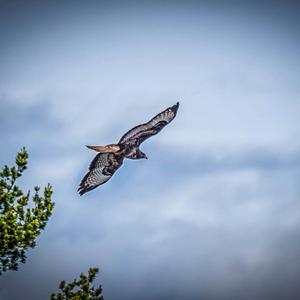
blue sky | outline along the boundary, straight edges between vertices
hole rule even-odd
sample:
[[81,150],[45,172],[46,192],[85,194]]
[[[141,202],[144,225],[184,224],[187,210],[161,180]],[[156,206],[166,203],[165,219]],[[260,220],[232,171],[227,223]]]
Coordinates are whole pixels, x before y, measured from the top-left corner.
[[[0,299],[46,299],[57,287],[61,279],[71,280],[89,267],[98,266],[101,271],[97,282],[102,284],[105,299],[204,299],[295,299],[300,292],[298,282],[300,266],[299,254],[300,206],[299,202],[300,154],[300,121],[299,6],[294,2],[256,1],[249,3],[245,1],[126,2],[80,1],[46,2],[26,2],[2,1],[0,5],[0,107],[1,164],[13,163],[16,152],[25,145],[30,153],[29,167],[20,183],[25,189],[50,182],[53,186],[56,205],[50,221],[37,242],[37,247],[29,252],[27,262],[18,272],[5,273],[0,282]],[[116,142],[131,127],[148,120],[154,115],[177,101],[181,104],[176,119],[158,135],[147,141],[141,147],[150,159],[139,161],[126,161],[108,183],[80,198],[76,192],[78,184],[94,154],[83,146],[90,143],[102,145]]]

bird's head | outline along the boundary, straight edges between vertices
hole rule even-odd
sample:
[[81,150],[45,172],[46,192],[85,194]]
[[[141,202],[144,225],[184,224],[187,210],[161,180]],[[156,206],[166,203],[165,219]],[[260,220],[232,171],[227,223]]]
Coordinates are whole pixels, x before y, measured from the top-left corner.
[[147,159],[147,158],[146,154],[139,150],[140,151],[137,151],[136,155],[137,153],[137,158],[140,159]]

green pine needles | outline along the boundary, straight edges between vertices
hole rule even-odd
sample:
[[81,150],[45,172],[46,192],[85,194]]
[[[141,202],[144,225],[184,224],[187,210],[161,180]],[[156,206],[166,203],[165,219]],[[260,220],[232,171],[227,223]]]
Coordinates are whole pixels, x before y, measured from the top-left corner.
[[[30,191],[24,193],[16,184],[17,179],[22,176],[23,172],[27,168],[28,158],[28,153],[24,147],[18,153],[15,161],[17,166],[9,167],[5,165],[0,173],[0,275],[7,270],[18,270],[19,263],[26,263],[26,249],[35,247],[36,243],[36,239],[45,227],[52,213],[54,207],[54,203],[51,198],[53,192],[50,183],[44,189],[43,195],[38,194],[40,189],[37,185],[34,189],[34,193],[30,201]],[[75,280],[67,285],[65,281],[60,282],[60,292],[56,294],[51,294],[51,300],[105,300],[101,294],[102,292],[101,286],[96,288],[91,285],[95,278],[99,268],[90,268],[87,275],[80,273],[80,280]]]
[[90,286],[99,271],[99,268],[89,268],[88,275],[80,274],[80,279],[78,280],[74,279],[72,283],[66,284],[66,281],[61,281],[59,288],[62,291],[57,294],[51,294],[51,300],[104,300],[103,296],[101,295],[102,291],[101,286],[97,288]]
[[17,179],[22,176],[23,172],[27,168],[28,158],[28,154],[25,148],[22,148],[17,155],[16,160],[16,166],[9,168],[6,164],[0,173],[0,274],[8,270],[17,270],[20,262],[25,264],[26,258],[26,249],[35,247],[36,243],[36,239],[45,227],[54,207],[54,203],[51,199],[52,193],[52,188],[50,184],[45,187],[42,197],[39,193],[40,187],[34,187],[35,192],[30,202],[30,191],[24,193],[16,184]]

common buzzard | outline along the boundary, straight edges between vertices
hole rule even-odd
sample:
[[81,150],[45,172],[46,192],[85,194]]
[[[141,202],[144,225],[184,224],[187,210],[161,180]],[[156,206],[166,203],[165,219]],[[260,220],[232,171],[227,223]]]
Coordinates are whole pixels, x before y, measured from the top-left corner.
[[141,143],[150,137],[156,134],[165,126],[175,118],[179,105],[178,101],[175,106],[173,105],[157,115],[148,122],[137,126],[133,128],[123,135],[118,143],[104,146],[86,146],[90,149],[99,152],[95,157],[90,164],[88,172],[81,181],[78,190],[79,194],[82,195],[87,192],[92,190],[108,181],[119,167],[122,165],[124,158],[135,159],[140,159],[144,158],[147,159],[147,156],[139,148]]

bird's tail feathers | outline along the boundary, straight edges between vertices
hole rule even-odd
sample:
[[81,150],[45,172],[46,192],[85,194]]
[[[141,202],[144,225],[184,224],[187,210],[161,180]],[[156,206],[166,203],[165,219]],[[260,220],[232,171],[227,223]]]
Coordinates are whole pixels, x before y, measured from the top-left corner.
[[120,150],[120,147],[119,146],[115,144],[110,144],[112,145],[100,146],[92,146],[86,145],[86,147],[97,152],[103,153],[104,152],[116,152]]

